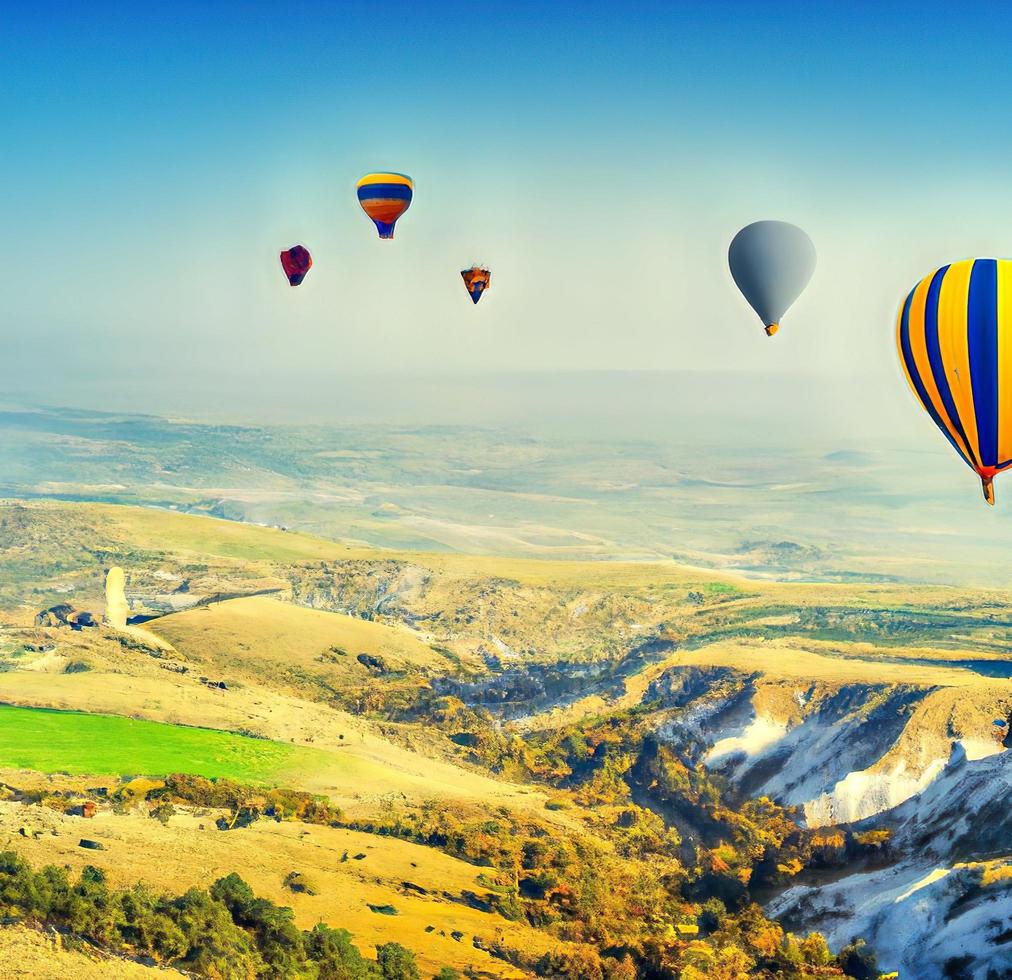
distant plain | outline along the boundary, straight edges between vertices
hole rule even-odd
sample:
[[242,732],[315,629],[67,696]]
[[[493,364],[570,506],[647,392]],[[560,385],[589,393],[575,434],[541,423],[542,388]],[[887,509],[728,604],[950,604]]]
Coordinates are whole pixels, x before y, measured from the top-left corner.
[[1012,585],[1012,570],[1005,559],[1012,540],[1001,479],[996,512],[984,507],[976,480],[911,403],[902,381],[873,378],[865,390],[844,378],[802,382],[789,378],[660,373],[585,374],[389,381],[340,379],[332,402],[291,399],[279,425],[194,407],[191,415],[166,402],[166,416],[35,406],[22,402],[0,406],[0,495],[142,504],[288,528],[360,546],[544,558],[666,559],[768,579],[848,582],[855,579],[997,586]]

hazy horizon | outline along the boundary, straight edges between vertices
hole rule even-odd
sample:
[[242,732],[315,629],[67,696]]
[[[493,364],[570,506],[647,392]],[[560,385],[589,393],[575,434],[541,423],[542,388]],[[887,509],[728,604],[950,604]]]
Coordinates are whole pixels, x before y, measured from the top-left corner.
[[[692,427],[703,427],[708,438],[742,439],[742,424],[751,437],[759,432],[773,444],[791,443],[798,437],[827,439],[854,448],[864,439],[878,447],[933,433],[905,384],[844,375],[779,372],[654,369],[650,370],[406,371],[334,373],[311,365],[284,384],[270,384],[264,377],[206,370],[188,375],[185,387],[170,373],[158,382],[127,374],[111,379],[82,374],[70,377],[32,379],[31,385],[0,385],[0,403],[15,407],[65,408],[182,418],[210,423],[324,425],[358,422],[423,425],[466,424],[546,432],[580,428],[590,437],[603,430],[609,438],[622,434],[636,438],[635,426],[645,426],[650,437],[678,434],[691,437]],[[910,449],[944,449],[944,441],[929,439]]]
[[119,410],[99,396],[100,413],[79,408],[29,411],[0,398],[0,495],[149,504],[253,522],[283,525],[342,540],[413,550],[448,550],[500,555],[615,558],[671,557],[688,564],[747,569],[772,577],[893,579],[979,585],[1012,586],[1006,559],[1012,528],[1004,518],[1012,500],[999,478],[995,509],[983,505],[977,480],[899,387],[866,393],[846,382],[832,386],[824,379],[653,372],[541,373],[492,377],[351,377],[304,391],[301,401],[250,400],[244,384],[233,394],[219,389],[203,408],[177,390],[174,411],[151,413],[159,398],[147,392],[142,415],[124,408],[137,400],[122,393]]

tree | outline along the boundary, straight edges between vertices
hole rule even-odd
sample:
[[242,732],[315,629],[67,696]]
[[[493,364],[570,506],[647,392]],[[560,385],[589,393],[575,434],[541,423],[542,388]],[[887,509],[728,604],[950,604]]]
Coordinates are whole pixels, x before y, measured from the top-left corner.
[[258,898],[246,882],[237,874],[232,873],[215,882],[210,891],[212,897],[223,902],[228,909],[236,925],[253,932],[261,956],[276,975],[285,976],[295,973],[305,958],[302,932],[295,926],[293,909],[275,905],[271,900]]
[[701,969],[689,965],[678,974],[680,980],[747,980],[754,975],[754,961],[741,949],[733,945],[729,945],[720,950],[714,959]]
[[90,939],[103,946],[118,948],[122,943],[119,927],[124,923],[123,912],[118,894],[109,891],[104,874],[101,870],[89,865],[82,870],[80,879],[70,892],[67,909],[69,928],[75,933]]
[[[88,865],[72,885],[64,869],[48,866],[36,872],[13,852],[0,852],[0,915],[33,920],[86,939],[107,950],[147,955],[160,963],[177,963],[185,972],[215,980],[262,980],[267,977],[321,980],[420,980],[413,953],[393,942],[379,949],[379,964],[363,957],[347,931],[320,925],[305,934],[296,927],[292,910],[257,896],[243,879],[234,873],[216,881],[210,892],[195,888],[176,898],[161,895],[140,884],[127,889],[109,888],[104,871]],[[452,971],[440,980],[457,977]]]
[[606,980],[636,980],[637,976],[636,966],[631,956],[627,952],[622,959],[616,959],[611,957],[607,957],[603,959]]
[[711,897],[704,902],[697,922],[704,934],[712,933],[720,927],[723,920],[727,915],[727,910],[723,903],[717,897]]
[[538,976],[568,980],[603,980],[604,974],[599,954],[591,947],[584,946],[565,950],[561,949],[553,950],[544,954],[538,963],[536,972]]
[[377,960],[383,980],[420,980],[420,975],[415,960],[414,953],[397,943],[392,942],[377,946]]
[[161,899],[142,885],[138,885],[123,894],[121,900],[124,922],[120,929],[124,941],[135,948],[150,951],[155,958],[161,961],[169,961],[184,956],[190,946],[182,931],[165,911],[166,905]]
[[830,964],[832,957],[825,938],[819,933],[813,933],[801,940],[801,949],[806,963],[818,966],[825,966]]
[[307,954],[318,964],[318,980],[372,980],[379,976],[379,968],[364,958],[352,942],[351,934],[346,930],[332,928],[320,922],[313,929],[305,934],[305,946]]
[[268,967],[259,953],[251,935],[235,924],[229,911],[224,903],[213,898],[205,891],[194,888],[171,902],[172,916],[190,945],[183,963],[195,972],[222,980],[252,980],[268,973]]
[[40,887],[40,883],[29,865],[12,851],[5,851],[0,854],[0,914],[7,916],[30,915],[34,914],[45,916],[49,910],[49,898],[44,887]]
[[877,980],[879,973],[877,966],[877,957],[866,945],[864,941],[860,939],[843,948],[838,957],[838,963],[847,976],[851,977],[855,980]]

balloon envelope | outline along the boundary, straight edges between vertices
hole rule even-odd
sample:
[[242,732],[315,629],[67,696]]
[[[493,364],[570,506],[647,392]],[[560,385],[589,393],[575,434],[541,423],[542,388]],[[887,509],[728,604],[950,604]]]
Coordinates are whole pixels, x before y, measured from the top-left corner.
[[816,250],[809,236],[797,226],[782,221],[762,220],[744,227],[736,234],[729,247],[728,260],[732,277],[745,298],[761,319],[770,337],[776,332],[782,317],[808,284],[816,266]]
[[474,304],[477,304],[484,291],[490,287],[491,277],[490,271],[473,265],[470,269],[461,271],[461,276]]
[[897,325],[897,343],[900,359],[915,396],[958,454],[981,478],[985,499],[994,504],[993,477],[1012,466],[1012,260],[985,258],[959,261],[943,267],[923,278],[911,291],[900,310]]
[[369,174],[360,179],[357,185],[357,196],[363,210],[374,221],[381,239],[393,239],[395,223],[409,207],[413,196],[413,180],[404,174],[389,172]]
[[312,266],[312,260],[309,250],[301,245],[295,245],[280,253],[281,264],[291,286],[299,286]]

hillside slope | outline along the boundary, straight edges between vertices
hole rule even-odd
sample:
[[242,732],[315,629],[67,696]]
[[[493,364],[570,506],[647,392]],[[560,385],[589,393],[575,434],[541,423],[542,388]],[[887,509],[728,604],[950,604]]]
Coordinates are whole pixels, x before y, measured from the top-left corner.
[[111,976],[123,980],[178,980],[185,975],[171,968],[149,967],[120,958],[107,956],[80,944],[69,949],[59,934],[49,934],[23,926],[8,926],[0,930],[0,962],[5,980],[64,980],[67,976],[78,980],[106,980]]

